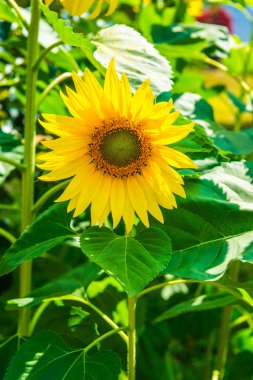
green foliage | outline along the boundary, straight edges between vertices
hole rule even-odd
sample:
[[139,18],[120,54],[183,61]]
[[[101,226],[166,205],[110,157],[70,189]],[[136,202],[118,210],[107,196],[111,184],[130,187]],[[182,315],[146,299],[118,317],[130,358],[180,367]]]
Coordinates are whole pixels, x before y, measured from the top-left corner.
[[[128,296],[136,297],[137,379],[154,380],[205,380],[213,378],[222,345],[228,349],[227,363],[220,370],[220,380],[252,380],[253,232],[253,192],[252,75],[253,71],[252,36],[246,42],[230,34],[225,26],[197,22],[190,11],[193,1],[153,2],[149,4],[135,0],[123,0],[111,16],[92,20],[86,15],[71,17],[58,0],[48,6],[40,1],[41,13],[39,23],[39,54],[42,54],[33,95],[36,99],[36,109],[27,108],[27,95],[32,88],[26,81],[28,61],[26,24],[30,23],[31,7],[27,8],[27,1],[18,1],[15,10],[10,1],[0,0],[0,244],[2,257],[0,261],[1,291],[0,316],[0,378],[7,380],[76,379],[127,380],[127,336],[129,332]],[[24,129],[24,120],[33,111],[39,118],[41,112],[67,116],[68,112],[59,95],[60,90],[74,87],[70,74],[74,70],[80,75],[86,67],[92,71],[100,83],[104,83],[105,68],[114,55],[118,74],[127,73],[133,93],[146,78],[150,78],[157,103],[173,100],[175,108],[181,112],[175,124],[180,125],[193,121],[196,127],[186,138],[169,146],[184,153],[196,162],[198,169],[177,169],[183,177],[186,199],[176,197],[178,208],[163,211],[165,222],[161,224],[150,216],[150,228],[145,228],[136,217],[134,227],[129,235],[124,235],[123,220],[113,232],[110,214],[104,228],[91,227],[89,209],[74,220],[71,213],[66,213],[66,203],[52,204],[61,190],[53,184],[37,181],[38,169],[32,169],[35,202],[43,207],[29,210],[34,216],[33,222],[21,233],[24,149],[28,145]],[[253,1],[209,0],[204,5],[229,5],[250,19]],[[19,290],[19,266],[34,258],[31,290]],[[37,156],[46,151],[39,142],[52,138],[37,124],[35,142]],[[19,315],[30,314],[29,338],[20,337],[21,328],[17,329]],[[227,334],[230,328],[230,341],[222,342],[221,333]],[[53,49],[49,46],[58,41],[62,43]],[[234,274],[240,262],[239,275]],[[225,327],[220,331],[221,321]]]
[[236,300],[236,298],[226,293],[219,292],[221,293],[206,295],[202,295],[192,299],[179,303],[167,311],[160,315],[156,318],[156,322],[160,322],[166,319],[173,318],[183,313],[201,311],[208,310],[218,308],[234,303]]
[[73,230],[70,229],[70,225],[71,215],[66,212],[66,204],[56,204],[40,215],[31,226],[29,226],[26,230],[12,246],[8,250],[2,258],[0,265],[0,274],[3,275],[10,272],[23,262],[35,258],[39,256],[48,250],[59,244],[68,238],[75,237],[76,235]]
[[23,153],[23,147],[20,140],[17,135],[13,134],[4,133],[4,132],[0,130],[0,184],[4,182],[4,181],[7,177],[15,168],[15,166],[5,162],[1,162],[1,157],[8,159],[14,160],[15,162],[20,163],[22,159]]
[[[228,31],[225,27],[216,25],[199,23],[190,25],[180,24],[173,25],[169,27],[158,25],[153,25],[152,35],[155,43],[160,44],[166,43],[166,46],[170,47],[174,46],[182,52],[182,56],[183,58],[187,57],[187,53],[193,52],[193,58],[201,58],[200,51],[209,56],[224,57],[228,55],[230,48]],[[188,49],[187,47],[184,53],[182,47],[188,44]]]
[[170,91],[173,83],[172,80],[172,71],[169,62],[161,55],[157,51],[152,44],[147,41],[142,35],[132,28],[124,25],[114,25],[114,26],[103,29],[94,36],[93,43],[96,45],[97,49],[94,53],[95,58],[105,67],[107,67],[109,62],[112,57],[116,57],[116,66],[119,73],[126,73],[130,81],[131,86],[136,90],[146,78],[151,78],[151,87],[156,95],[166,91]]
[[134,237],[124,236],[119,236],[109,229],[104,227],[100,229],[96,227],[92,227],[86,231],[81,236],[81,249],[92,261],[99,265],[108,273],[118,280],[122,286],[129,295],[135,295],[141,290],[163,269],[170,259],[171,249],[170,240],[165,233],[157,229],[145,229]]
[[16,22],[16,23],[20,24],[20,20],[19,19],[13,10],[8,5],[4,0],[0,0],[0,19],[4,21],[6,21],[10,23]]
[[117,380],[120,372],[120,362],[118,357],[115,353],[107,351],[101,352],[91,355],[86,354],[84,349],[73,350],[66,346],[63,340],[56,334],[52,332],[43,332],[36,335],[23,344],[12,360],[5,375],[4,380],[20,379],[25,375],[27,379],[40,380],[44,378],[53,378],[57,380],[64,378],[67,380],[84,378],[88,380],[94,379],[99,380],[103,378],[105,380]]

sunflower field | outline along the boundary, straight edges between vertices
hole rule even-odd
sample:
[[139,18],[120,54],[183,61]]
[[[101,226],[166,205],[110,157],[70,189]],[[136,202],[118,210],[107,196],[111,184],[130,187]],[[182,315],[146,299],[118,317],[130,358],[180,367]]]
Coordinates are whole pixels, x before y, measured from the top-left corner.
[[253,43],[253,0],[0,0],[0,340],[0,380],[253,380]]

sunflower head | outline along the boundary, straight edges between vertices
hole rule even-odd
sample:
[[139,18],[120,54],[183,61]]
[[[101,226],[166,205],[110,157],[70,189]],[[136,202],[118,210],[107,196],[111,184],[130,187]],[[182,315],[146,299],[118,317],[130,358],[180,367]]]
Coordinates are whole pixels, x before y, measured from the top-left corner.
[[[115,10],[118,4],[118,0],[60,0],[60,1],[65,9],[73,16],[79,16],[86,12],[91,11],[90,17],[88,18],[92,19],[98,17],[100,14],[105,3],[107,7],[106,17],[112,14]],[[45,0],[46,5],[50,5],[53,1],[54,0]]]
[[174,110],[172,101],[168,102],[155,103],[154,95],[150,87],[150,79],[146,80],[133,95],[127,77],[124,73],[119,80],[113,59],[108,66],[103,89],[90,70],[85,69],[84,80],[73,72],[73,78],[75,89],[66,88],[66,93],[61,95],[72,116],[61,116],[44,114],[41,123],[44,128],[59,137],[53,140],[42,143],[52,151],[39,156],[45,162],[37,166],[49,172],[39,178],[45,181],[54,181],[71,178],[70,183],[57,201],[65,201],[69,200],[68,211],[74,210],[75,217],[91,206],[91,223],[102,225],[111,211],[114,229],[123,217],[128,232],[134,224],[135,213],[148,227],[148,212],[160,221],[164,222],[160,206],[170,209],[176,206],[175,194],[184,197],[183,180],[175,168],[195,168],[196,166],[187,156],[168,146],[186,137],[193,129],[193,123],[178,126],[174,124],[180,113]]

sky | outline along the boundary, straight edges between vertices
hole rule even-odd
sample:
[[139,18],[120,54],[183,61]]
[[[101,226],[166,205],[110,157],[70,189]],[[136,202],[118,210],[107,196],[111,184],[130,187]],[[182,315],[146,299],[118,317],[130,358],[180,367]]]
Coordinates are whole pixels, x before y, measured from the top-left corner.
[[[226,6],[225,8],[227,8],[232,16],[234,21],[234,34],[238,35],[243,41],[248,41],[250,40],[251,32],[251,27],[250,23],[244,14],[239,10],[234,7],[230,6]],[[251,12],[252,14],[252,9]]]

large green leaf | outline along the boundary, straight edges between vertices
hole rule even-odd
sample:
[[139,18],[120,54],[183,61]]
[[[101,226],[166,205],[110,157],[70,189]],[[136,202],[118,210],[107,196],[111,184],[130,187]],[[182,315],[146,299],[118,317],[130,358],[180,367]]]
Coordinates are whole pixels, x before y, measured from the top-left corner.
[[48,250],[59,244],[68,238],[74,237],[75,235],[74,231],[70,229],[70,221],[72,215],[67,213],[66,207],[66,203],[60,203],[52,206],[38,217],[33,224],[32,223],[17,240],[7,251],[2,258],[0,262],[0,276],[10,272],[23,262],[39,256]]
[[[172,211],[164,211],[165,221],[163,228],[172,240],[173,255],[164,273],[169,273],[177,276],[202,280],[217,280],[224,274],[230,262],[236,259],[246,262],[253,263],[253,214],[252,210],[253,190],[248,168],[244,163],[240,162],[225,163],[206,172],[198,179],[191,178],[186,180],[186,189],[187,199],[179,202],[179,208]],[[153,221],[151,226],[157,226],[159,222]]]
[[109,229],[104,227],[100,229],[97,227],[93,227],[84,232],[81,236],[81,247],[83,252],[94,262],[99,265],[108,273],[118,280],[122,286],[129,295],[133,295],[137,293],[142,289],[164,268],[170,259],[171,251],[170,239],[164,232],[156,228],[146,229],[134,237],[124,236],[119,236]]
[[35,335],[22,345],[20,349],[12,359],[3,380],[20,380],[24,379],[41,380],[49,379],[60,380],[103,380],[118,380],[118,376],[120,372],[120,361],[118,355],[111,351],[104,351],[91,355],[87,355],[83,349],[72,350],[65,344],[61,337],[53,332],[42,332]]
[[160,322],[166,319],[172,318],[185,313],[192,312],[208,310],[222,307],[236,302],[236,298],[232,295],[228,295],[227,293],[220,292],[213,294],[207,295],[205,294],[183,302],[179,303],[171,308],[160,315],[155,319],[156,322]]
[[105,67],[107,67],[112,57],[115,57],[116,68],[118,73],[126,73],[130,81],[132,87],[135,89],[147,78],[151,78],[151,86],[155,94],[158,95],[162,92],[170,91],[172,86],[172,72],[171,67],[167,60],[162,56],[158,52],[151,43],[150,43],[138,32],[129,26],[123,25],[114,25],[114,26],[103,29],[96,34],[92,42],[96,45],[97,49],[94,53],[95,58]]

